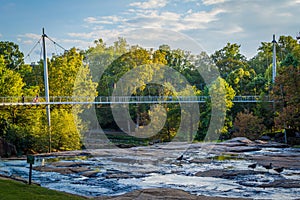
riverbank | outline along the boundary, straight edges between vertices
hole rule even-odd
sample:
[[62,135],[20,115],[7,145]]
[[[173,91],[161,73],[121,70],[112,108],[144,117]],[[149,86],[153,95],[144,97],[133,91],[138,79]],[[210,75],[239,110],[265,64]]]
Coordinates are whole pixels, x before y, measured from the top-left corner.
[[82,197],[81,197],[63,192],[56,191],[41,187],[35,184],[30,185],[26,184],[23,180],[19,179],[16,180],[10,177],[0,176],[0,195],[1,193],[0,199],[19,200],[33,200],[31,199],[40,200],[80,200],[87,199]]

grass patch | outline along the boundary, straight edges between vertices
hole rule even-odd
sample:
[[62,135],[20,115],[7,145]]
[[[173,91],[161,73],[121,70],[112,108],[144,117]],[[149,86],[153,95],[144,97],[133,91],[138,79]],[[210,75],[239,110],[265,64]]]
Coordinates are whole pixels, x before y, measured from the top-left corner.
[[81,200],[86,199],[86,198],[73,195],[62,192],[60,192],[52,190],[35,185],[29,185],[15,181],[11,180],[4,180],[0,179],[0,200],[41,200]]

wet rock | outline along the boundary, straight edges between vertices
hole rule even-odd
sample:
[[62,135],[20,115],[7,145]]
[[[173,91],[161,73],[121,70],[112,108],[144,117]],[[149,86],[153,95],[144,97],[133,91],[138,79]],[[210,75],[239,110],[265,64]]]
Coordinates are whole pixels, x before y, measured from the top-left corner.
[[46,153],[39,154],[39,157],[46,157],[53,156],[57,158],[72,157],[91,157],[92,154],[87,150],[76,150],[74,151],[66,151],[58,152]]
[[258,151],[262,149],[262,148],[254,146],[237,146],[235,147],[231,147],[226,149],[227,152],[245,152]]
[[195,158],[191,160],[188,161],[191,163],[195,163],[199,164],[210,163],[211,161],[211,159],[207,159],[205,158],[201,159],[197,158],[198,159]]
[[0,157],[5,157],[16,156],[17,154],[16,147],[13,145],[5,141],[4,139],[0,138]]
[[97,171],[86,171],[84,172],[80,175],[91,178],[96,177],[100,176],[99,175],[99,172]]
[[289,188],[300,188],[300,180],[283,180],[285,181],[279,180],[277,180],[269,184],[264,184],[259,187],[264,187],[264,188],[268,187],[272,187],[272,188],[276,187]]
[[150,189],[146,189],[133,191],[123,195],[112,197],[96,197],[95,200],[130,200],[134,199],[149,200],[197,200],[226,200],[224,199],[231,200],[237,200],[237,198],[231,198],[218,197],[198,196],[190,194],[189,193],[178,189],[162,188],[152,188]]
[[115,162],[125,163],[132,164],[140,162],[139,161],[134,159],[126,158],[113,158],[112,161]]
[[58,168],[54,167],[42,166],[37,166],[32,168],[35,169],[33,170],[44,172],[55,172],[63,174],[69,174],[73,173],[70,169],[66,168]]
[[122,179],[137,178],[141,178],[145,177],[145,175],[139,174],[133,174],[124,172],[122,173],[117,173],[109,174],[109,173],[105,175],[105,178],[108,179]]
[[240,153],[245,152],[258,151],[262,149],[263,148],[285,148],[289,147],[289,145],[275,142],[272,142],[268,141],[268,142],[261,140],[252,141],[244,137],[238,137],[219,143],[216,144],[212,147],[211,147],[214,151],[225,152],[233,152]]
[[263,135],[260,139],[266,141],[270,141],[271,139],[271,137],[267,135]]
[[263,173],[258,171],[244,170],[227,170],[217,169],[214,169],[210,170],[201,172],[197,172],[195,175],[195,176],[202,177],[213,177],[218,178],[231,179],[235,179],[239,176],[252,175],[256,174],[260,174]]
[[132,144],[117,144],[116,146],[120,148],[129,148],[136,147],[136,145]]
[[134,173],[123,171],[116,170],[112,169],[108,169],[103,175],[106,179],[120,179],[137,178],[141,178],[146,176],[143,174],[138,173]]
[[251,146],[243,145],[245,144],[239,145],[234,143],[233,145],[229,144],[230,145],[216,145],[211,149],[215,152],[226,152],[239,153],[255,151],[258,151],[262,149],[262,147],[255,146]]
[[[291,180],[285,179],[283,180],[276,180],[272,182],[268,183],[258,184],[254,185],[255,187],[268,188],[300,188],[300,180]],[[246,184],[243,182],[239,183],[242,185],[249,186],[251,187],[253,185]]]
[[42,166],[37,166],[32,168],[35,170],[45,172],[56,172],[62,174],[68,174],[79,173],[87,171],[91,170],[90,169],[82,167],[67,168],[59,167]]
[[219,144],[227,144],[232,143],[243,144],[247,145],[248,144],[253,144],[254,142],[245,137],[238,137],[231,139],[221,143]]
[[258,147],[265,148],[287,148],[290,146],[287,144],[280,143],[274,142],[267,142],[269,143],[261,144],[257,144]]
[[257,144],[268,144],[268,141],[260,140],[255,140],[254,142]]
[[51,163],[52,166],[59,167],[72,167],[70,168],[74,167],[78,167],[85,166],[89,165],[89,164],[81,162],[55,162]]
[[248,158],[262,166],[263,165],[269,165],[269,163],[272,163],[274,167],[283,167],[289,169],[300,169],[300,154],[295,155],[291,155],[287,154],[285,155],[281,154],[277,154],[273,155],[268,155],[252,156]]

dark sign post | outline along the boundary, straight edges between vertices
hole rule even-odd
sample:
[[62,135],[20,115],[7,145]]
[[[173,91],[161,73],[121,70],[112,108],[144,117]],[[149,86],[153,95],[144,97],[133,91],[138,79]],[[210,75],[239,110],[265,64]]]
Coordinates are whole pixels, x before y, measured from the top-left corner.
[[30,165],[29,172],[29,185],[31,185],[32,173],[32,166],[34,163],[34,156],[32,155],[27,155],[27,163],[31,164]]

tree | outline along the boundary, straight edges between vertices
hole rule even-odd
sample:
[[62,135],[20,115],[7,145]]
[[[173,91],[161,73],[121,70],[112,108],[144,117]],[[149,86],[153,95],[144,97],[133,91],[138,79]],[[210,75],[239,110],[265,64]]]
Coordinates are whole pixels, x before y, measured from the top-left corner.
[[74,116],[68,110],[60,109],[61,110],[56,109],[51,112],[52,125],[51,132],[52,142],[51,144],[52,148],[59,151],[74,150],[80,149],[82,145],[81,142],[81,135],[79,131],[76,127]]
[[267,84],[267,80],[263,76],[262,74],[257,74],[259,75],[254,76],[252,80],[249,82],[247,84],[245,88],[248,90],[248,94],[256,95],[260,95],[265,94],[268,92]]
[[236,93],[236,95],[247,95],[252,94],[249,92],[253,89],[247,87],[252,85],[250,85],[251,81],[255,78],[255,71],[252,69],[248,70],[241,68],[239,68],[235,70],[231,72],[230,72],[226,80],[234,89]]
[[226,79],[230,72],[240,68],[244,69],[248,69],[248,64],[245,56],[240,53],[240,45],[236,44],[227,43],[225,47],[220,50],[216,51],[215,53],[211,55],[211,59],[213,60],[215,64],[218,68],[222,78]]
[[19,50],[19,46],[16,44],[12,42],[6,41],[0,41],[0,55],[4,56],[5,64],[9,69],[16,69],[16,68],[24,63],[24,54]]
[[290,36],[280,36],[278,42],[277,50],[278,52],[278,57],[280,61],[281,61],[285,60],[288,55],[291,54],[292,56],[296,56],[294,57],[299,60],[300,58],[300,46],[297,42],[297,40]]
[[[83,65],[83,56],[79,53],[77,52],[75,48],[73,48],[66,52],[62,55],[57,56],[53,56],[48,64],[49,74],[49,82],[50,96],[72,96],[74,89],[74,84],[79,71]],[[84,76],[88,76],[90,74],[84,74]]]
[[272,97],[273,95],[275,101],[278,102],[276,106],[277,114],[275,118],[275,126],[280,129],[284,128],[289,127],[296,130],[300,129],[299,125],[300,117],[299,113],[300,103],[299,99],[300,93],[300,67],[289,66],[280,68],[278,76],[276,78],[275,84],[272,93]]
[[281,62],[281,66],[290,66],[297,67],[298,65],[299,64],[300,64],[298,60],[296,58],[292,53],[288,53],[285,59]]
[[[96,96],[98,95],[96,90],[97,86],[97,82],[93,82],[89,66],[83,62],[84,56],[74,48],[73,48],[61,55],[54,56],[48,61],[49,65],[49,82],[50,96],[71,96],[77,99],[75,101],[88,101],[93,102]],[[51,132],[53,133],[53,143],[52,141],[53,148],[60,150],[71,150],[80,148],[81,144],[79,144],[81,138],[80,133],[84,132],[89,124],[92,123],[87,116],[92,110],[92,106],[74,105],[71,113],[67,113],[62,109],[71,109],[66,106],[61,106],[60,109],[53,109],[51,114],[52,120]],[[81,100],[80,97],[87,97]],[[68,142],[68,140],[73,142]]]
[[93,82],[99,82],[101,78],[101,74],[103,74],[106,68],[115,60],[122,55],[128,52],[129,46],[124,38],[118,38],[118,41],[115,41],[113,46],[107,46],[102,39],[96,40],[95,42],[95,46],[90,48],[85,52],[85,56],[84,61],[89,65],[92,77]]
[[[233,105],[232,101],[235,95],[235,93],[233,89],[223,78],[219,77],[207,88],[204,90],[203,94],[212,97],[207,99],[206,105],[204,105],[200,108],[201,112],[199,128],[196,138],[198,140],[203,140],[205,137],[208,140],[214,140],[219,139],[219,136],[223,135],[228,133],[228,129],[232,127],[232,122],[231,117],[227,115]],[[206,136],[208,134],[209,137]]]
[[21,96],[22,92],[22,89],[25,85],[19,73],[16,72],[8,68],[5,63],[6,63],[2,55],[0,55],[0,94],[2,97],[9,96]]
[[274,45],[270,42],[262,42],[260,47],[258,48],[258,52],[256,56],[255,56],[248,62],[252,69],[253,68],[258,76],[260,74],[264,75],[266,71],[266,69],[272,65],[273,46]]
[[255,140],[260,138],[265,129],[265,126],[263,125],[263,121],[262,119],[258,117],[253,115],[253,113],[248,110],[243,111],[245,112],[239,112],[236,117],[234,123],[234,130],[233,136],[238,137],[246,137],[250,139],[251,140]]

